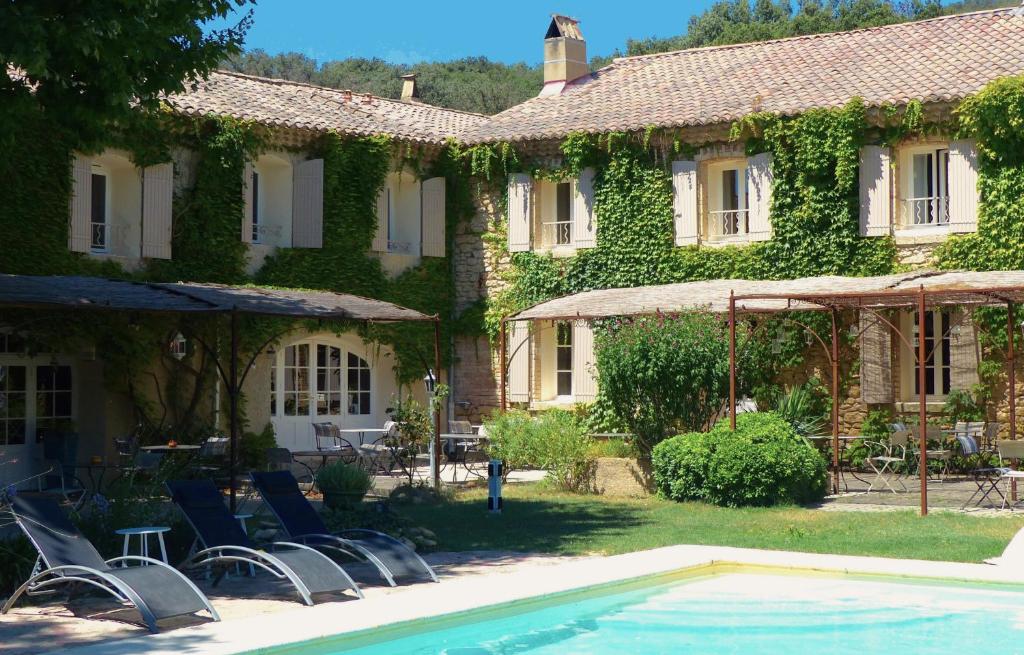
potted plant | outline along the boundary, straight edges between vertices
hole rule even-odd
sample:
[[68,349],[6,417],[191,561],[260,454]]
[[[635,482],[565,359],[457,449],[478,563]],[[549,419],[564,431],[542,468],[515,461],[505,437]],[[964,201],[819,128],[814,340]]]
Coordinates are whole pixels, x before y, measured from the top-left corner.
[[357,466],[339,461],[324,467],[317,473],[316,478],[317,485],[323,495],[325,505],[333,509],[343,509],[350,508],[359,503],[372,486],[372,478],[366,471]]

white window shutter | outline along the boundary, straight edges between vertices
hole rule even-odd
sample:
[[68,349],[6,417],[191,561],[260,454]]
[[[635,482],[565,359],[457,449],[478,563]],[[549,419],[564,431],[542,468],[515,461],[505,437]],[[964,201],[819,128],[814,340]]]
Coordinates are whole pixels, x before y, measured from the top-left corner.
[[860,343],[860,357],[861,361],[860,372],[861,400],[868,404],[884,404],[894,402],[892,378],[892,354],[890,330],[889,326],[875,315],[863,310],[859,315]]
[[508,248],[510,252],[528,251],[530,247],[532,213],[532,189],[533,183],[529,174],[512,174],[509,179],[507,211],[508,215]]
[[292,238],[292,247],[301,248],[322,248],[323,240],[323,182],[324,164],[323,159],[314,159],[301,162],[294,166],[293,173]]
[[91,225],[92,193],[91,184],[92,172],[91,168],[92,162],[90,158],[75,154],[72,166],[72,192],[70,206],[70,213],[68,246],[71,251],[86,253],[90,252],[91,240]]
[[773,180],[771,170],[771,153],[763,153],[748,158],[748,196],[749,200],[748,215],[748,224],[749,240],[754,241],[763,241],[771,238],[771,223],[770,219],[771,197]]
[[672,174],[675,246],[696,245],[699,239],[697,165],[695,161],[673,161],[672,166]]
[[879,146],[864,146],[860,152],[859,182],[860,186],[860,235],[866,237],[885,236],[889,234],[892,221],[891,196],[891,156],[888,148]]
[[593,187],[594,169],[589,167],[582,170],[576,183],[571,210],[572,214],[572,227],[574,244],[576,248],[593,248],[596,244],[596,215],[594,211],[594,191]]
[[979,346],[975,326],[968,312],[960,311],[952,311],[950,318],[950,388],[971,391],[973,386],[979,383],[978,367],[979,363]]
[[164,163],[143,168],[142,253],[144,258],[171,259],[173,189],[173,163]]
[[445,224],[445,177],[435,177],[423,181],[421,188],[421,250],[422,256],[431,257],[444,257],[446,247]]
[[243,214],[241,222],[241,240],[245,243],[252,243],[253,221],[253,208],[257,199],[254,196],[254,191],[252,182],[254,169],[250,162],[246,162],[244,166],[243,175]]
[[508,332],[507,363],[508,400],[512,402],[529,402],[530,396],[530,371],[531,349],[529,327],[529,322],[523,321],[511,321],[506,324]]
[[979,196],[976,146],[974,140],[959,140],[950,143],[948,172],[949,184],[949,203],[950,231],[955,232],[973,232],[977,230]]
[[573,395],[576,402],[592,402],[596,399],[597,387],[595,376],[594,338],[592,329],[588,324],[578,321],[573,324],[572,345],[573,365],[572,372]]
[[387,240],[388,232],[388,186],[386,182],[379,191],[376,203],[376,229],[371,248],[374,252],[387,252],[388,248]]

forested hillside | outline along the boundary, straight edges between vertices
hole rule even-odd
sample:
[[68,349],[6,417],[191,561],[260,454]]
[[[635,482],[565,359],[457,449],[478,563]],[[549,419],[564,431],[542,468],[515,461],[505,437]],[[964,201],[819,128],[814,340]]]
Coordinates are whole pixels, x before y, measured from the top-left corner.
[[[299,53],[270,54],[254,49],[224,64],[224,68],[255,75],[288,79],[396,98],[401,94],[401,75],[416,71],[422,101],[430,104],[489,114],[496,113],[536,95],[542,84],[542,65],[521,63],[510,65],[490,61],[484,57],[472,57],[444,62],[422,62],[412,65],[392,64],[380,59],[349,58],[342,60],[319,62]],[[691,17],[678,35],[627,40],[624,51],[591,58],[594,69],[608,64],[614,56],[646,54],[687,48],[738,43],[882,25],[995,7],[1017,5],[1016,0],[964,0],[944,5],[935,0],[752,0],[719,0],[702,14]],[[671,17],[663,16],[661,23],[672,25]],[[581,16],[585,35],[586,16]]]

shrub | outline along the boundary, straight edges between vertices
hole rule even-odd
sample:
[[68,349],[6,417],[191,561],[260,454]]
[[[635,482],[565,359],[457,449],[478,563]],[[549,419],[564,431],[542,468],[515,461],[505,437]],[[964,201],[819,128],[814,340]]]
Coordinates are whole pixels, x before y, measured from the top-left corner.
[[748,413],[737,416],[737,431],[730,431],[728,420],[719,421],[710,432],[679,435],[658,445],[652,455],[655,483],[660,493],[675,500],[703,500],[723,506],[766,506],[781,503],[804,503],[820,500],[825,494],[827,469],[825,460],[815,448],[796,432],[787,421],[774,413]]
[[527,468],[534,465],[538,458],[533,449],[536,441],[534,437],[535,425],[530,413],[520,410],[510,410],[503,413],[495,412],[489,420],[484,423],[488,439],[486,449],[489,458],[504,461],[504,477],[513,470]]
[[536,454],[537,460],[536,465],[548,471],[550,480],[561,489],[569,491],[581,491],[585,489],[590,476],[593,459],[591,452],[593,443],[585,424],[570,412],[553,408],[538,417],[534,431],[534,444],[531,450]]
[[248,470],[262,469],[266,464],[266,451],[277,446],[273,425],[268,422],[260,432],[245,432],[242,436],[239,443],[239,462],[241,466]]
[[963,389],[954,389],[947,396],[944,406],[944,414],[951,423],[961,422],[980,421],[984,419],[984,407],[978,402],[970,391]]
[[804,437],[822,433],[829,423],[826,409],[820,399],[815,393],[818,387],[811,383],[794,387],[787,392],[780,394],[776,401],[774,411],[791,425],[798,434]]
[[560,488],[569,491],[579,491],[585,488],[593,459],[591,452],[593,441],[583,420],[568,411],[553,409],[543,413],[535,420],[527,412],[515,410],[503,413],[495,413],[485,425],[489,441],[487,448],[489,457],[503,460],[506,474],[513,469],[538,468],[547,470],[553,483]]

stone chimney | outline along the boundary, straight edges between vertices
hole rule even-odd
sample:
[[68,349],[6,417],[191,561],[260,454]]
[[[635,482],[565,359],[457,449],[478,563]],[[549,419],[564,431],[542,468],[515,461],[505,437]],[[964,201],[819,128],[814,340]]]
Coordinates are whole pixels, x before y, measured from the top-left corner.
[[540,95],[559,93],[565,84],[590,73],[587,57],[585,41],[579,28],[579,23],[576,19],[554,13],[544,40],[544,88]]
[[415,72],[400,76],[403,81],[401,96],[401,101],[406,102],[417,102],[419,97],[416,82],[416,76]]

